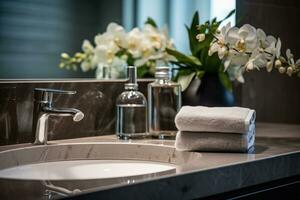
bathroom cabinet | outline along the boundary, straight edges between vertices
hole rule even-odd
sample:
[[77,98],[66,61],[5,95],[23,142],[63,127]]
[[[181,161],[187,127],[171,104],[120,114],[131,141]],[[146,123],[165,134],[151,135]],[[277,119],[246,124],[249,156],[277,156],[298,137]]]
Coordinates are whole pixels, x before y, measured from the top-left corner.
[[299,199],[300,195],[300,175],[291,177],[260,184],[254,186],[241,189],[221,194],[211,196],[203,199],[208,200],[214,200],[229,199],[242,200],[265,199],[290,199],[288,200],[295,199]]

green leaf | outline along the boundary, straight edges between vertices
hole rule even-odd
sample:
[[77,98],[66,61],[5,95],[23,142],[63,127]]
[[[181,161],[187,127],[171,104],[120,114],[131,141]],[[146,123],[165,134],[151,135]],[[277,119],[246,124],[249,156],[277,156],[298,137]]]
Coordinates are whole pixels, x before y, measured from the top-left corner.
[[181,86],[181,90],[183,91],[189,86],[195,75],[195,72],[192,73],[187,75],[183,75],[179,76],[177,82],[178,80],[178,82]]
[[[211,43],[214,38],[215,37],[211,34],[206,34],[205,36],[205,40],[201,42],[198,42],[197,40],[197,46],[196,46],[194,51],[195,53],[195,55],[193,56],[201,57],[201,55],[204,49],[209,49]],[[200,59],[202,62],[204,61]]]
[[180,52],[173,49],[171,49],[167,48],[166,50],[168,54],[169,54],[175,57],[179,63],[188,64],[197,66],[201,66],[202,64],[199,59],[193,56],[188,56]]
[[145,23],[145,24],[149,24],[156,28],[158,27],[156,23],[152,18],[148,17]]
[[202,64],[198,58],[193,56],[188,56],[188,58],[193,62],[190,64],[198,65],[196,66],[201,66]]
[[188,66],[189,67],[180,68],[176,69],[178,70],[178,74],[177,72],[176,75],[173,80],[177,82],[178,81],[178,77],[183,76],[185,76],[195,72],[193,68],[192,70],[192,68]]
[[217,54],[218,53],[214,53],[212,56],[208,56],[208,48],[206,48],[204,52],[203,50],[203,54],[205,53],[204,57],[205,59],[205,63],[204,67],[206,72],[215,74],[219,72],[219,70],[222,66],[221,60],[219,58]]
[[196,56],[197,52],[195,51],[197,48],[198,43],[199,43],[196,38],[196,36],[198,33],[197,27],[199,24],[199,15],[198,11],[196,11],[193,16],[193,17],[190,27],[186,26],[185,26],[187,30],[188,34],[189,40],[190,49],[192,53],[192,55]]
[[170,61],[170,63],[178,66],[179,68],[177,69],[180,69],[185,68],[186,69],[191,67],[188,65],[186,65],[183,63],[175,61]]
[[231,11],[230,12],[225,18],[220,21],[221,22],[222,22],[230,17],[235,13],[235,9],[234,9]]
[[193,29],[191,30],[195,29],[196,29],[196,28],[199,24],[199,14],[197,10],[194,14],[191,25],[190,24],[190,29]]
[[298,72],[297,75],[300,79],[300,72]]
[[146,65],[142,65],[144,66],[137,67],[137,74],[138,78],[143,78],[149,73],[149,69]]
[[218,28],[221,23],[222,22],[215,22],[211,25],[210,29],[210,33],[215,34]]
[[211,24],[216,23],[217,22],[217,18],[215,17],[214,17],[211,22]]
[[196,73],[196,77],[199,79],[202,79],[203,75],[204,77],[205,71],[199,71]]
[[232,92],[233,88],[232,90],[232,84],[228,75],[226,72],[219,72],[219,79],[222,84],[225,88],[226,89],[230,92]]
[[200,26],[199,24],[199,33],[205,33],[206,31],[207,26],[205,24],[201,24]]
[[196,51],[195,51],[197,46],[199,42],[197,41],[196,36],[197,34],[195,29],[197,28],[194,28],[194,30],[191,29],[186,26],[186,29],[188,33],[189,41],[190,50],[192,54],[192,55],[196,55]]
[[127,53],[128,58],[127,59],[127,65],[129,66],[133,66],[134,64],[134,59],[132,54],[131,53]]

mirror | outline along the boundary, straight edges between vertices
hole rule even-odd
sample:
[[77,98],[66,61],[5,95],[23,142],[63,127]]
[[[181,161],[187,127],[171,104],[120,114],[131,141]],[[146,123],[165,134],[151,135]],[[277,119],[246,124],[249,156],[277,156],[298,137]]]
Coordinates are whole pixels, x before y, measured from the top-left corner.
[[[235,8],[235,0],[222,1],[214,0],[169,0],[106,0],[102,1],[94,0],[87,1],[81,0],[65,0],[39,1],[29,0],[25,1],[17,0],[1,0],[0,6],[0,79],[37,79],[88,78],[95,78],[95,69],[85,72],[79,67],[75,70],[68,70],[59,68],[61,53],[65,52],[71,55],[81,51],[81,47],[84,39],[94,42],[94,37],[99,33],[103,33],[110,22],[115,22],[123,26],[127,32],[136,27],[143,27],[147,17],[151,17],[157,24],[159,28],[168,25],[169,35],[174,41],[176,48],[184,52],[188,51],[188,43],[187,34],[183,24],[190,24],[193,13],[198,10],[200,14],[201,22],[203,22],[214,17],[222,18],[230,11]],[[235,16],[230,19],[234,25],[235,22]]]

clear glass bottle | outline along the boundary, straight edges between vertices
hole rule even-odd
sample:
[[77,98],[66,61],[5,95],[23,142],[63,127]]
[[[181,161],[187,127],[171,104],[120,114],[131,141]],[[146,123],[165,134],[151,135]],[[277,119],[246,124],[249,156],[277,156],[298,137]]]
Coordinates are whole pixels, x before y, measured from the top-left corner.
[[171,138],[176,136],[177,131],[174,120],[177,113],[181,107],[181,88],[179,84],[171,81],[170,78],[169,67],[162,66],[156,68],[155,77],[156,78],[155,82],[148,84],[148,103],[149,105],[148,109],[149,129],[149,133],[153,136],[155,136],[161,139],[166,138]]
[[107,65],[99,64],[98,64],[96,72],[96,78],[99,79],[110,79],[111,77],[111,67]]
[[117,136],[121,139],[142,138],[146,137],[148,135],[147,130],[148,130],[147,123],[147,101],[145,97],[142,93],[138,91],[138,86],[136,78],[137,74],[136,67],[132,66],[128,66],[128,75],[129,79],[125,86],[125,91],[119,95],[116,102],[117,108],[117,115],[116,132]]

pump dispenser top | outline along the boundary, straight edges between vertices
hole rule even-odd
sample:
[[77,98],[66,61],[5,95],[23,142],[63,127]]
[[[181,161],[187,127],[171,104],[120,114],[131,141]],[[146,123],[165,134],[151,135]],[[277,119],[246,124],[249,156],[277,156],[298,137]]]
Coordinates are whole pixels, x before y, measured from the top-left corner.
[[136,90],[138,89],[137,78],[137,70],[135,66],[128,66],[127,72],[128,76],[128,80],[126,84],[125,85],[125,90],[126,88],[130,89],[134,89]]
[[155,78],[168,79],[169,79],[170,75],[169,71],[169,67],[167,66],[159,66],[161,67],[156,67],[155,76]]

